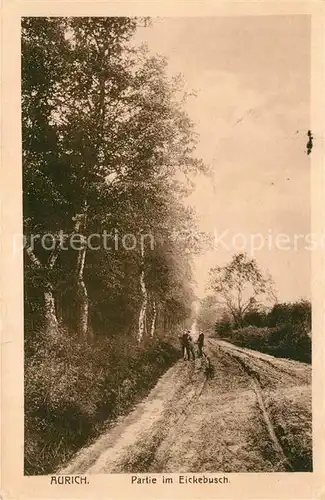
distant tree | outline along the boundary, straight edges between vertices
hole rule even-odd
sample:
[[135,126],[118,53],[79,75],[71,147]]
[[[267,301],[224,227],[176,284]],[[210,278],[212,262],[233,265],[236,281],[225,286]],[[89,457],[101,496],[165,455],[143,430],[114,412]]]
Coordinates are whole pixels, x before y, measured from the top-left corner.
[[231,315],[226,312],[224,312],[221,317],[221,318],[216,321],[215,326],[215,332],[218,336],[227,338],[231,334],[233,326],[232,318]]
[[199,309],[198,313],[197,322],[199,328],[208,331],[214,332],[216,323],[222,316],[223,310],[218,303],[215,296],[211,295],[208,295],[201,300]]
[[272,279],[269,275],[265,275],[260,269],[255,259],[251,259],[243,252],[233,256],[230,263],[224,266],[216,266],[210,270],[210,287],[214,292],[219,303],[226,307],[233,319],[235,327],[239,328],[244,326],[244,316],[248,311],[253,310],[264,301],[275,300],[274,285]]

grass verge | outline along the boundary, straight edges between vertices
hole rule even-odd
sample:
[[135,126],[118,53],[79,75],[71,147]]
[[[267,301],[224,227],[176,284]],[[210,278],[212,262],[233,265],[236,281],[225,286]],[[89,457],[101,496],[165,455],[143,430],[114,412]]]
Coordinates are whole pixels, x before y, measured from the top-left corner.
[[297,386],[278,391],[274,391],[267,394],[265,402],[277,436],[286,456],[289,460],[295,472],[310,472],[313,470],[312,457],[312,414],[311,393],[310,386]]
[[94,345],[89,345],[70,333],[62,330],[46,338],[34,337],[33,344],[29,344],[25,350],[25,475],[44,475],[52,472],[72,457],[76,451],[98,436],[106,423],[128,412],[133,405],[146,395],[156,383],[159,378],[179,357],[179,351],[167,341],[153,340],[140,347],[125,337],[102,340]]

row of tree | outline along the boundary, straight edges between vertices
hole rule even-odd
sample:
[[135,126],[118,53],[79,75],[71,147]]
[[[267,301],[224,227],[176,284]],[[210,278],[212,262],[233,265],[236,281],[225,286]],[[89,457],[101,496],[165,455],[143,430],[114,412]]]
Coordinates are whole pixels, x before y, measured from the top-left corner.
[[[183,206],[182,199],[191,189],[191,173],[205,170],[202,162],[195,157],[196,138],[192,123],[184,110],[186,95],[180,78],[169,79],[166,75],[166,61],[162,57],[150,55],[145,47],[133,45],[133,36],[138,28],[145,29],[148,19],[122,18],[26,18],[22,20],[22,100],[23,190],[25,250],[25,313],[26,331],[31,332],[40,329],[44,332],[55,331],[61,323],[75,330],[90,341],[95,336],[122,332],[137,337],[139,342],[147,335],[154,336],[157,329],[166,330],[182,323],[191,313],[192,299],[191,254],[197,250],[196,243],[180,236],[195,225],[194,214]],[[102,235],[105,231],[109,234],[110,248],[90,249],[88,242],[91,235]],[[136,245],[126,244],[126,233],[136,240]]]

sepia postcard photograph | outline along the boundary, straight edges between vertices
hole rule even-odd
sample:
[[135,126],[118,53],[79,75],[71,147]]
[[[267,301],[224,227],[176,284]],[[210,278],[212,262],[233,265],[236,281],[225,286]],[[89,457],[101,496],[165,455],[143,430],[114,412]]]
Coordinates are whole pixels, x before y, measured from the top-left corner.
[[[236,472],[253,488],[253,480],[271,484],[279,474],[291,487],[292,498],[321,498],[320,484],[302,495],[294,486],[296,477],[306,484],[322,466],[315,464],[315,443],[320,427],[321,395],[312,389],[312,373],[322,387],[320,370],[315,377],[315,356],[322,356],[314,341],[321,338],[321,286],[320,270],[315,294],[313,274],[325,241],[314,229],[315,189],[322,187],[311,167],[314,157],[320,158],[321,130],[315,130],[312,75],[314,55],[312,16],[307,12],[256,13],[212,15],[161,14],[111,13],[106,5],[106,14],[45,12],[19,15],[20,73],[16,91],[19,96],[19,136],[13,148],[19,149],[20,165],[15,166],[19,207],[10,239],[20,281],[12,274],[22,331],[15,334],[21,339],[21,403],[9,403],[21,413],[20,474],[33,493],[32,481],[43,481],[51,499],[65,492],[87,496],[96,479],[128,483],[128,495],[142,495],[147,498],[173,498],[179,491],[182,498],[245,498]],[[125,498],[121,489],[111,494],[102,487],[101,497]],[[1,289],[10,285],[9,263]],[[9,390],[1,409],[5,415]],[[10,369],[8,354],[2,368]],[[235,483],[236,493],[226,492]]]

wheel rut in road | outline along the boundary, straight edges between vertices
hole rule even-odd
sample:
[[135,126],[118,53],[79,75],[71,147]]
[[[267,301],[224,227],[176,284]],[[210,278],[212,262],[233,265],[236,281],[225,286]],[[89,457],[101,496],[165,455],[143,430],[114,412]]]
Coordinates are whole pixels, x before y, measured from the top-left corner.
[[[281,359],[279,366],[269,360],[257,359],[246,350],[240,351],[228,344],[210,341],[205,349],[214,368],[214,377],[207,379],[200,359],[186,362],[179,361],[163,375],[149,395],[127,416],[120,419],[90,446],[83,449],[76,456],[60,473],[65,474],[85,473],[92,474],[102,473],[219,472],[266,472],[290,470],[290,463],[285,455],[277,438],[263,398],[263,391],[269,387],[278,387],[283,377],[293,386],[298,379],[299,365],[296,378],[295,372],[285,375],[281,370]],[[269,453],[265,454],[265,442],[268,446]]]

